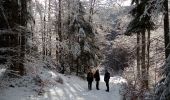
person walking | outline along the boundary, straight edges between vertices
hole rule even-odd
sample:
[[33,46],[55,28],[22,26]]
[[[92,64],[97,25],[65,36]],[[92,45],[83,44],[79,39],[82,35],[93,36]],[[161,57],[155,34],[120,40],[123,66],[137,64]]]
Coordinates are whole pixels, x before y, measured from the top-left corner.
[[99,90],[99,85],[100,77],[99,70],[97,69],[94,75],[94,76],[96,83],[96,89]]
[[93,76],[92,70],[90,70],[87,75],[88,87],[89,90],[93,90],[92,89]]
[[106,84],[107,89],[106,92],[109,92],[109,85],[110,73],[107,71],[109,70],[105,70],[104,80]]

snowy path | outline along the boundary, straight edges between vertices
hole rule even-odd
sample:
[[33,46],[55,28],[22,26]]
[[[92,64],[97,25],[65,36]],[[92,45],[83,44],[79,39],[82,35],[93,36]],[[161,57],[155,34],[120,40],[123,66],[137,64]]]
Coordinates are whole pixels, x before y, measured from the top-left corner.
[[125,82],[125,80],[120,77],[111,77],[110,88],[110,92],[105,92],[106,88],[105,83],[103,81],[103,76],[101,76],[100,86],[100,90],[96,90],[95,87],[95,82],[93,82],[93,86],[91,91],[90,92],[87,88],[87,82],[81,79],[76,77],[66,78],[63,77],[65,82],[64,86],[61,85],[61,87],[56,87],[52,89],[47,93],[46,94],[43,99],[42,97],[37,100],[122,100],[122,98],[119,93],[119,91],[121,87],[121,83]]
[[64,80],[64,84],[59,84],[56,86],[52,88],[46,89],[45,95],[36,97],[32,95],[33,93],[30,93],[22,90],[25,90],[21,88],[20,89],[16,89],[14,88],[10,90],[6,91],[6,94],[3,93],[3,97],[1,93],[0,96],[0,100],[122,100],[122,96],[119,93],[120,88],[121,90],[121,84],[125,82],[125,80],[119,76],[111,77],[110,82],[110,92],[105,92],[106,87],[104,82],[103,81],[103,76],[101,76],[100,86],[100,90],[96,90],[95,87],[95,82],[93,82],[93,86],[91,91],[90,92],[87,88],[87,83],[86,81],[74,76],[70,76],[69,78],[66,76],[62,76],[62,77]]

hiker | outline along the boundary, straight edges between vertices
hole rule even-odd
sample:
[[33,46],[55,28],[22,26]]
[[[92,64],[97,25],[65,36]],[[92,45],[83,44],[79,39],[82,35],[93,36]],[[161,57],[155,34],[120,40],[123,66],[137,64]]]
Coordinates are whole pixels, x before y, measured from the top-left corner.
[[92,88],[93,76],[92,70],[90,70],[87,75],[88,87],[89,90],[93,89]]
[[110,73],[107,71],[109,70],[105,70],[104,80],[106,84],[107,89],[106,92],[109,92],[109,85]]
[[94,75],[94,76],[96,83],[96,89],[99,90],[99,85],[100,77],[99,70],[97,69]]

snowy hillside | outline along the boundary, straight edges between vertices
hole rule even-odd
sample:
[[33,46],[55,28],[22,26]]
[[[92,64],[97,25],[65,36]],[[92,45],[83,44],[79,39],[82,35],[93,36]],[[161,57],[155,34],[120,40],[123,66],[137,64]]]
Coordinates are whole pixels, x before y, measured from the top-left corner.
[[105,84],[103,80],[103,75],[99,76],[101,77],[100,85],[99,86],[100,90],[96,90],[95,87],[95,82],[93,82],[92,90],[90,92],[87,88],[87,81],[75,76],[66,76],[60,75],[62,78],[64,82],[63,84],[57,83],[59,84],[48,87],[45,87],[44,91],[45,91],[43,95],[38,96],[37,93],[32,91],[32,90],[25,87],[10,87],[9,89],[5,89],[1,91],[0,96],[0,100],[122,100],[122,96],[120,95],[120,91],[123,83],[126,83],[125,79],[119,76],[111,77],[110,82],[110,92],[106,92],[105,90],[106,88]]

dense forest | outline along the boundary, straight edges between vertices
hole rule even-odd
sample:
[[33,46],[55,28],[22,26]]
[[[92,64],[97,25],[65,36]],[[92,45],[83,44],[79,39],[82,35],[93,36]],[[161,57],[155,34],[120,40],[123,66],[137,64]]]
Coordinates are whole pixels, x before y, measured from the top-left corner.
[[[0,0],[0,100],[170,100],[170,44],[169,21],[169,7],[170,1],[166,0]],[[89,89],[89,73],[92,73],[92,87]],[[107,81],[105,80],[109,77]]]

